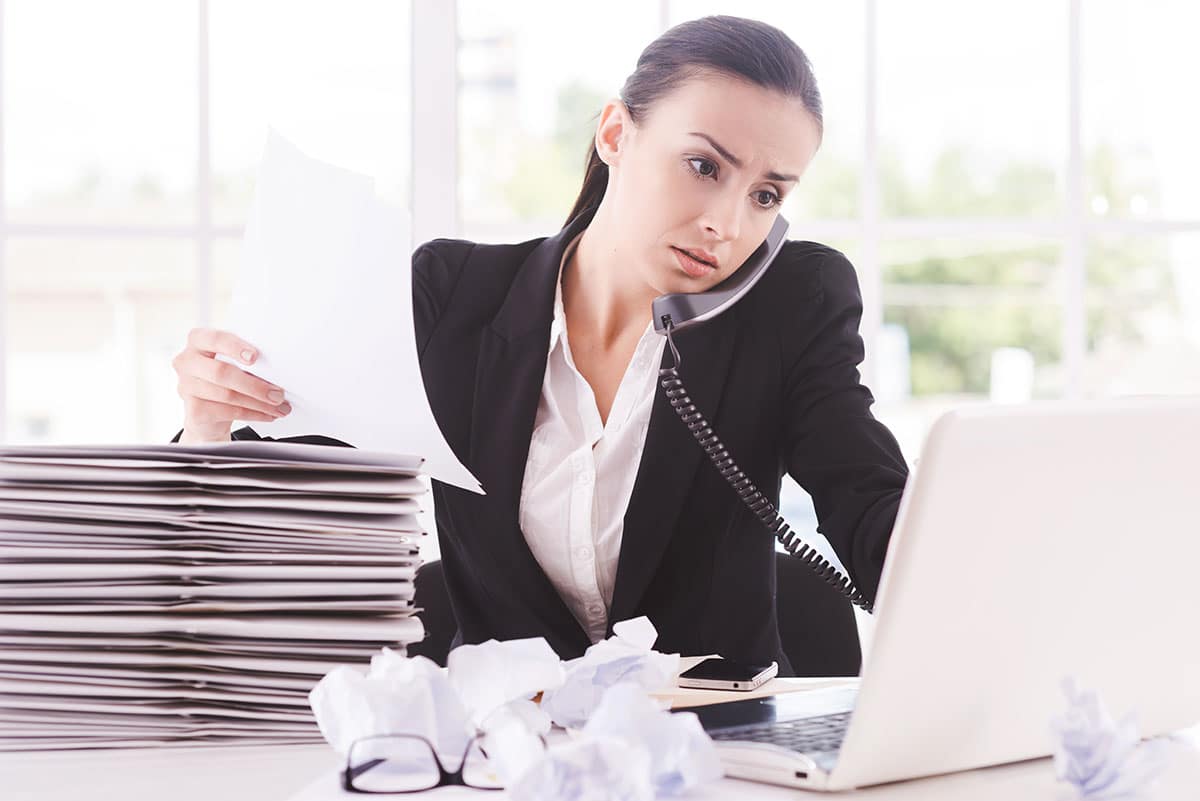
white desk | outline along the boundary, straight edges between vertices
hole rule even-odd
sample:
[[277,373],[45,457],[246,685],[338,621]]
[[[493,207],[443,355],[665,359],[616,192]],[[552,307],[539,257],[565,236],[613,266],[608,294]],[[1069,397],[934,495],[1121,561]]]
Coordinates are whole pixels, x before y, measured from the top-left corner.
[[[207,747],[0,754],[0,799],[8,801],[289,801],[363,800],[362,794],[342,794],[338,784],[339,757],[324,744],[276,747]],[[686,799],[779,799],[805,797],[817,799],[870,799],[874,801],[1010,801],[1063,800],[1075,797],[1069,786],[1055,782],[1052,762],[1048,758],[937,777],[894,783],[836,795],[808,792],[726,779],[689,794]],[[1200,800],[1200,728],[1188,731],[1186,742],[1174,743],[1170,765],[1153,792],[1137,797],[1159,801]],[[504,799],[504,793],[481,793],[464,788],[441,788],[430,795],[436,798]],[[778,679],[779,684],[806,680]]]

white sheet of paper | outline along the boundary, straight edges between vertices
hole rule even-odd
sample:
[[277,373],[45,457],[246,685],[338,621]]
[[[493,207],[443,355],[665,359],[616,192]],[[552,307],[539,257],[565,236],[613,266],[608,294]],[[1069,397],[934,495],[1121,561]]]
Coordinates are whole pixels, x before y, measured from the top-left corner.
[[293,412],[278,421],[253,424],[260,434],[276,437],[322,433],[362,448],[424,455],[428,473],[441,481],[479,493],[483,489],[448,447],[429,406],[417,359],[413,320],[410,251],[400,212],[375,194],[373,179],[310,158],[272,129],[258,171],[255,201],[245,230],[242,264],[235,286],[229,329],[259,349],[259,358],[249,371],[284,388]]
[[[53,661],[68,660],[88,649],[107,654],[134,653],[145,656],[145,665],[166,664],[179,657],[192,663],[196,660],[188,652],[206,653],[204,664],[216,664],[213,660],[221,656],[282,659],[279,644],[214,637],[187,640],[184,646],[178,638],[125,635],[114,637],[103,633],[93,636],[79,634],[47,636],[41,634],[17,635],[0,633],[0,647],[40,649]],[[326,660],[330,659],[360,663],[369,659],[375,649],[374,645],[357,645],[340,641],[306,641],[289,642],[285,656],[288,661],[299,659]]]
[[59,445],[41,446],[0,446],[0,456],[5,462],[51,464],[100,465],[108,467],[193,466],[202,465],[209,469],[278,468],[298,467],[307,470],[364,471],[376,474],[416,475],[421,469],[422,457],[410,454],[297,443],[276,443],[245,440],[239,441],[187,445],[173,444],[123,444],[72,446]]
[[83,596],[82,602],[87,604],[134,600],[153,601],[178,599],[182,596],[197,600],[254,599],[258,600],[308,598],[316,602],[322,600],[346,600],[363,597],[411,599],[413,589],[412,582],[408,580],[375,582],[357,580],[336,582],[334,573],[327,581],[271,581],[261,582],[245,581],[189,586],[170,583],[135,583],[110,585],[15,582],[0,585],[0,600],[28,602],[71,599]]
[[330,532],[367,533],[371,532],[388,533],[407,531],[418,532],[423,530],[412,514],[388,515],[362,515],[339,512],[327,513],[311,511],[297,512],[285,509],[258,510],[249,509],[203,512],[187,511],[188,507],[159,506],[149,510],[134,507],[81,504],[8,501],[0,499],[0,514],[46,516],[52,512],[61,518],[86,516],[107,521],[138,521],[167,522],[204,529],[211,525],[228,523],[279,529]]
[[0,488],[0,501],[21,503],[40,502],[51,511],[57,503],[98,505],[107,508],[124,505],[145,509],[156,509],[160,507],[205,509],[213,513],[226,512],[231,514],[240,509],[275,509],[332,513],[396,515],[417,514],[420,510],[419,502],[411,498],[400,498],[389,500],[359,500],[353,496],[337,498],[323,495],[280,493],[262,496],[215,495],[209,493],[162,489],[129,492],[117,490],[83,491],[4,486]]
[[[70,562],[0,563],[0,582],[21,582],[27,586],[32,582],[63,581],[138,581],[147,583],[149,592],[160,586],[163,579],[169,584],[182,575],[198,583],[217,582],[300,581],[317,582],[333,580],[338,583],[349,581],[384,582],[412,581],[416,572],[415,567],[380,565],[372,566],[284,565],[245,564],[241,565],[179,565],[138,562],[134,563]],[[287,588],[281,588],[281,594],[286,596]]]
[[[126,634],[137,636],[168,634],[173,636],[188,635],[199,637],[230,637],[253,640],[330,640],[405,643],[421,641],[426,633],[419,618],[405,617],[376,619],[362,618],[341,619],[324,617],[257,615],[222,616],[112,615],[11,614],[6,616],[5,624],[9,629],[45,633],[103,633],[113,638]],[[287,651],[287,644],[273,643],[280,652]]]
[[[171,549],[163,548],[119,549],[115,554],[113,549],[102,547],[12,547],[5,536],[4,559],[17,562],[58,561],[113,561],[146,562],[165,561],[183,564],[200,564],[211,566],[234,563],[241,564],[249,561],[243,553],[215,552],[204,550]],[[388,565],[415,565],[419,561],[416,555],[398,550],[395,554],[367,553],[334,554],[324,553],[281,553],[259,558],[254,561],[275,565],[290,564],[319,564],[327,566],[383,564]],[[0,585],[0,599],[22,591],[22,585],[11,586]]]
[[[269,529],[259,534],[238,534],[206,535],[202,537],[162,539],[158,542],[131,538],[129,543],[112,541],[125,538],[106,537],[99,547],[94,539],[41,533],[32,535],[5,533],[6,547],[37,548],[52,555],[86,548],[94,552],[102,550],[107,559],[123,559],[132,551],[149,548],[185,552],[190,548],[205,548],[212,555],[236,559],[251,554],[258,556],[273,555],[286,548],[293,556],[303,555],[314,560],[340,558],[349,553],[359,556],[379,557],[385,561],[396,561],[392,556],[403,557],[409,564],[419,555],[415,537],[400,535],[366,544],[345,536],[285,537],[269,536]],[[46,545],[46,537],[57,538],[53,545]]]
[[[404,602],[317,600],[287,600],[249,601],[239,599],[231,602],[211,601],[183,601],[167,604],[131,602],[127,603],[87,604],[84,608],[89,614],[124,613],[190,614],[195,613],[221,614],[250,612],[267,613],[292,613],[299,612],[385,615],[402,611],[411,611],[411,607]],[[79,602],[61,603],[23,603],[6,602],[12,612],[35,613],[74,613],[82,610]]]
[[347,554],[383,549],[390,553],[396,551],[399,543],[407,543],[407,551],[415,554],[415,540],[424,535],[419,523],[411,516],[410,526],[401,532],[344,532],[338,527],[305,527],[293,521],[287,529],[259,527],[243,521],[195,525],[185,522],[182,529],[166,527],[138,520],[105,522],[92,517],[88,524],[56,516],[58,505],[51,513],[39,513],[39,505],[25,505],[25,518],[5,520],[5,544],[27,539],[43,545],[41,538],[53,538],[58,546],[68,542],[79,544],[100,543],[107,547],[117,542],[128,541],[151,547],[164,543],[172,547],[185,546],[206,548],[236,546],[247,549],[277,549],[284,544],[316,546],[317,551],[331,550]]
[[[103,652],[80,650],[63,655],[28,649],[6,649],[6,665],[0,672],[29,671],[34,668],[42,675],[66,674],[70,675],[124,677],[168,676],[180,679],[208,679],[254,683],[262,681],[269,684],[278,678],[302,683],[306,692],[315,682],[306,678],[314,675],[318,678],[343,661],[335,658],[326,660],[239,657],[213,654],[199,660],[190,653]],[[365,661],[371,655],[360,650],[360,661]],[[297,679],[276,674],[305,677]]]
[[148,701],[160,701],[166,703],[202,703],[206,701],[245,704],[267,704],[307,710],[309,701],[302,693],[284,696],[203,688],[168,687],[164,688],[107,686],[103,688],[81,687],[70,682],[0,679],[0,695],[19,694],[94,699],[120,703],[126,698],[141,704]]
[[114,713],[118,714],[155,715],[165,711],[176,714],[263,720],[307,722],[312,719],[311,711],[303,710],[270,710],[247,704],[238,708],[182,702],[131,701],[123,703],[98,699],[86,702],[75,699],[66,700],[28,696],[6,693],[6,709],[47,710]]
[[18,464],[0,463],[0,486],[27,486],[35,482],[40,487],[64,488],[68,486],[79,488],[102,486],[106,489],[126,489],[127,485],[148,486],[185,483],[219,493],[225,488],[253,488],[286,491],[302,490],[308,493],[340,493],[358,495],[396,495],[417,496],[427,491],[419,478],[404,476],[347,474],[316,471],[304,472],[292,471],[272,473],[269,469],[246,470],[235,473],[198,468],[177,468],[115,469],[102,467],[46,464]]

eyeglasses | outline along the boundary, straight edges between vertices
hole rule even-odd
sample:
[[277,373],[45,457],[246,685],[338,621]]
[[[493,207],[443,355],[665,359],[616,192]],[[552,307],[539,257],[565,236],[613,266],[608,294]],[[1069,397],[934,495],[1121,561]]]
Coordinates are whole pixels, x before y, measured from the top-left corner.
[[432,744],[422,736],[407,734],[390,734],[369,736],[354,741],[349,749],[343,777],[344,790],[363,793],[405,793],[422,791],[445,785],[460,785],[479,789],[496,790],[503,788],[483,744],[484,735],[481,731],[469,741],[456,770],[447,770]]

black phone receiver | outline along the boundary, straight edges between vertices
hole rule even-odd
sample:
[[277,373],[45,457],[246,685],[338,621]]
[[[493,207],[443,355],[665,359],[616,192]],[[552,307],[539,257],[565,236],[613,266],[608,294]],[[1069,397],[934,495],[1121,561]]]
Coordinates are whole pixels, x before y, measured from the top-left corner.
[[673,366],[659,370],[660,383],[671,405],[719,472],[747,506],[780,541],[788,553],[804,562],[851,602],[871,613],[874,605],[844,575],[792,530],[773,505],[738,467],[715,433],[689,397],[679,374],[681,358],[673,338],[674,332],[712,319],[736,304],[759,280],[782,249],[790,225],[779,215],[764,241],[744,264],[728,278],[709,291],[697,293],[677,293],[660,296],[652,302],[655,330],[666,336],[673,358]]
[[734,305],[753,287],[766,271],[783,246],[790,226],[784,216],[778,215],[765,240],[735,272],[711,290],[698,293],[677,293],[660,296],[651,303],[655,328],[658,333],[665,334],[669,323],[677,331],[713,318]]

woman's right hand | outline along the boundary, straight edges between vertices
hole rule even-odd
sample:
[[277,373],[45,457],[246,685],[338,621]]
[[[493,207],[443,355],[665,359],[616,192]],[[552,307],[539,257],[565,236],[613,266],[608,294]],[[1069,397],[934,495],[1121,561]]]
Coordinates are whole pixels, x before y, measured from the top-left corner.
[[217,353],[236,360],[239,364],[252,365],[258,356],[255,348],[229,332],[206,328],[194,328],[189,332],[186,346],[171,362],[178,376],[178,392],[184,403],[185,419],[183,432],[179,440],[181,444],[230,441],[232,421],[273,421],[291,412],[291,405],[284,400],[284,390],[234,365],[215,359]]

